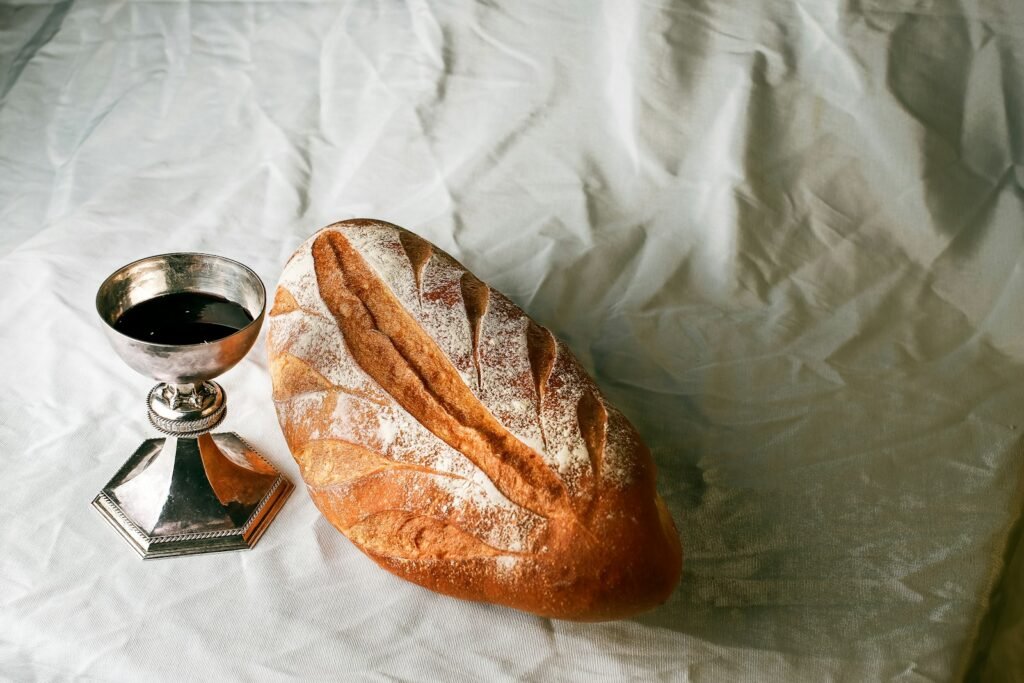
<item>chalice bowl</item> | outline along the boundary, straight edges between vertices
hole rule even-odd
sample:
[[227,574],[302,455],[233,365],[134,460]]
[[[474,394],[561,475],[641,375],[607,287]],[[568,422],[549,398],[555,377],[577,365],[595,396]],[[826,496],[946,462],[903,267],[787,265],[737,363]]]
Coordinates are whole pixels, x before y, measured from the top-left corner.
[[100,285],[95,304],[115,352],[134,370],[159,382],[147,396],[150,423],[165,437],[145,440],[92,502],[95,507],[144,559],[251,548],[274,518],[293,486],[253,448],[233,432],[211,433],[226,416],[225,392],[213,379],[237,364],[254,345],[264,318],[267,292],[258,276],[250,268],[224,257],[194,253],[173,253],[145,258],[118,269]]

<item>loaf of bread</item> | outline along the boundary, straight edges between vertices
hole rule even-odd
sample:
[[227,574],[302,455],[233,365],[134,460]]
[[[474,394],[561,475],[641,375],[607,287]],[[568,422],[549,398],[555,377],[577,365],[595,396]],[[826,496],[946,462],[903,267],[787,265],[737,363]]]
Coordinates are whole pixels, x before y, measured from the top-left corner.
[[567,347],[502,294],[488,287],[450,256],[408,230],[375,220],[348,220],[320,230],[297,250],[283,271],[269,318],[268,345],[275,403],[281,427],[314,502],[328,520],[380,566],[411,582],[459,598],[497,603],[556,619],[601,620],[627,616],[663,603],[678,583],[682,553],[674,523],[655,489],[655,470],[650,454],[627,419],[607,401]]

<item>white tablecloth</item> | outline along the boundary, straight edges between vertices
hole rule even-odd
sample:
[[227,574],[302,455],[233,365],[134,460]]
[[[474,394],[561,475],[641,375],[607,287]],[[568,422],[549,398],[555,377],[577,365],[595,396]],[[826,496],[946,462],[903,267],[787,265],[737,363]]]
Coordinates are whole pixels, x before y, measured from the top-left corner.
[[[0,677],[15,680],[542,680],[945,681],[1008,663],[1024,649],[1019,588],[1024,560],[1010,528],[1022,509],[1024,405],[1024,10],[1016,0],[804,2],[409,2],[91,2],[0,5],[0,655]],[[391,220],[434,240],[564,338],[650,443],[686,551],[685,576],[670,603],[636,619],[596,625],[568,623],[439,596],[380,571],[322,519],[301,486],[253,551],[142,562],[88,504],[142,439],[151,436],[142,405],[151,381],[130,371],[107,346],[92,302],[97,286],[116,266],[153,253],[192,250],[224,254],[250,265],[272,286],[294,246],[323,224],[357,215]],[[300,478],[275,421],[263,343],[222,379],[231,408],[225,428],[240,432],[298,484]],[[1002,570],[1017,551],[1017,574]]]

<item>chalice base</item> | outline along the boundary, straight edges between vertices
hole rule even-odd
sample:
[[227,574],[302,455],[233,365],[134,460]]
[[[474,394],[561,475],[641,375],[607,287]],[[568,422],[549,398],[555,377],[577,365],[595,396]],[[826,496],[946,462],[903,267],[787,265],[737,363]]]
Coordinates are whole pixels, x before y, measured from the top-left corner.
[[252,548],[285,502],[294,486],[234,432],[214,434],[206,433],[196,437],[170,437],[145,440],[91,503],[144,559]]

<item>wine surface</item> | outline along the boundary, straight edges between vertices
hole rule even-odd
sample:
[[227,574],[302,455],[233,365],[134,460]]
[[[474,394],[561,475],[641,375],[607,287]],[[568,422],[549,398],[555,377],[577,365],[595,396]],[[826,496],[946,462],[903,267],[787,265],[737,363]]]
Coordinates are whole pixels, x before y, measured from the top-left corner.
[[220,296],[202,292],[178,292],[155,297],[142,302],[126,310],[113,325],[116,330],[138,340],[168,345],[186,345],[213,342],[232,334],[252,322],[253,318],[244,307]]

